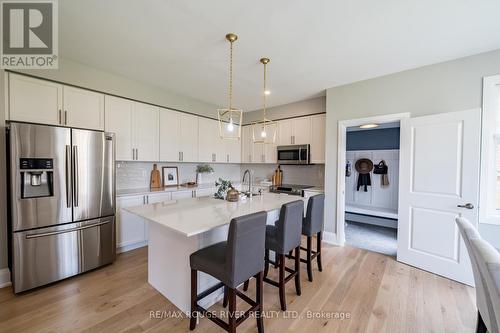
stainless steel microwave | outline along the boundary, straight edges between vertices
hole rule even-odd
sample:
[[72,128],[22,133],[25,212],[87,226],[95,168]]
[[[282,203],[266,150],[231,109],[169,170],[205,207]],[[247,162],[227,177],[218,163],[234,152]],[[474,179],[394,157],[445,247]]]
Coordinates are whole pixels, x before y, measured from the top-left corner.
[[302,145],[277,146],[277,156],[278,164],[304,165],[310,164],[310,144],[306,144]]

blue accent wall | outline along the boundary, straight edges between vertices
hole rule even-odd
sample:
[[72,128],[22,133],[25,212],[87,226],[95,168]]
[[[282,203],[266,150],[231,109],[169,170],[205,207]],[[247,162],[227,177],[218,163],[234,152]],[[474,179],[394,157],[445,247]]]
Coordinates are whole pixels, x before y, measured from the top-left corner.
[[366,150],[375,150],[398,149],[400,148],[400,128],[388,128],[384,129],[366,130],[347,132],[347,140],[346,149],[347,151]]

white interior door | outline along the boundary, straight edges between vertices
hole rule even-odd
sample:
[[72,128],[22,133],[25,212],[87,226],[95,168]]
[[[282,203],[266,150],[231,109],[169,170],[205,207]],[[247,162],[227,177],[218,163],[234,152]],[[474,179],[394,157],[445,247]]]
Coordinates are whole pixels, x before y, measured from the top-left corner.
[[[479,183],[480,131],[480,109],[471,110],[406,119],[401,120],[401,146],[400,185],[397,259],[411,265],[454,280],[468,284],[473,284],[473,277],[467,252],[455,223],[456,216],[463,216],[477,225],[477,215]],[[471,203],[469,208],[459,207]]]

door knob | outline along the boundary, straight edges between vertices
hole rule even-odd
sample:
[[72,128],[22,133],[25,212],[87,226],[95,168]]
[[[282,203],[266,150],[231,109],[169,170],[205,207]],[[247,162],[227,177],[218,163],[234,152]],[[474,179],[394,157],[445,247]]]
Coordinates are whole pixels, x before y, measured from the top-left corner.
[[467,203],[463,205],[458,205],[456,206],[460,208],[473,209],[474,207],[474,205],[470,203]]

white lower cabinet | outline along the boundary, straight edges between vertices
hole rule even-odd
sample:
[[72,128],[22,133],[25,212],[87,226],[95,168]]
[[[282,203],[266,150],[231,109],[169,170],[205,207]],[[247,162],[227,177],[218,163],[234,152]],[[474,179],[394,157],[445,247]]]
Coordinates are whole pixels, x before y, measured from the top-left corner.
[[172,200],[187,198],[192,198],[193,196],[193,191],[191,190],[186,190],[184,191],[180,191],[172,192]]
[[116,244],[122,253],[123,252],[146,245],[147,237],[146,232],[146,228],[144,220],[134,215],[123,210],[122,208],[137,206],[142,205],[145,203],[144,195],[139,195],[137,196],[132,196],[118,197],[116,200],[117,211],[116,212]]
[[118,197],[116,201],[117,210],[116,215],[116,240],[117,248],[119,248],[120,252],[124,252],[147,245],[148,237],[148,223],[142,219],[122,209],[123,208],[143,205],[166,201],[170,201],[172,198],[172,193],[168,192],[160,193],[142,195]]
[[216,188],[212,187],[211,188],[197,189],[195,192],[195,196],[198,197],[203,197],[212,196],[215,194],[216,190]]

